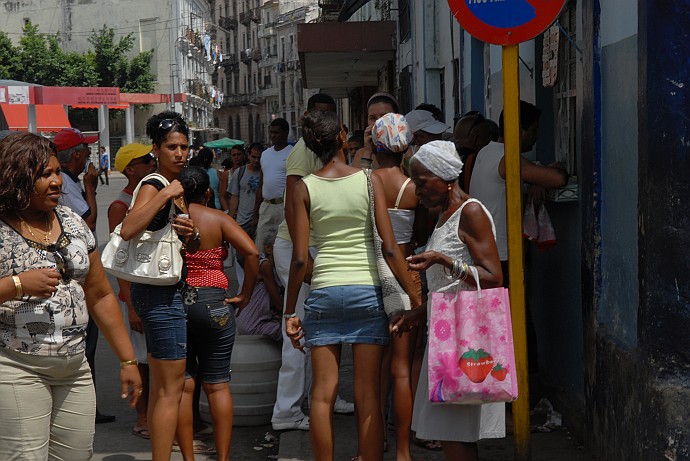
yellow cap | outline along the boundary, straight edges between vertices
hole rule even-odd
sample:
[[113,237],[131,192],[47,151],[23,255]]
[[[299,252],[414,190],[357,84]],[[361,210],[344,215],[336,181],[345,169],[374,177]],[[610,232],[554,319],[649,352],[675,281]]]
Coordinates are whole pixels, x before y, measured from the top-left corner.
[[116,154],[115,165],[116,169],[121,172],[127,167],[132,160],[142,157],[152,152],[152,145],[145,145],[138,143],[131,143],[121,147]]

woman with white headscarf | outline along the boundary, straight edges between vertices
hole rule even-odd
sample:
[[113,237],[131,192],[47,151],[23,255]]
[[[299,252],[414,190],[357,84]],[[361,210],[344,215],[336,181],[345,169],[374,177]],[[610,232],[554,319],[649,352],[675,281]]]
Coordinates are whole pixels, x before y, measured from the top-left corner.
[[[482,288],[502,287],[502,272],[495,240],[495,230],[491,215],[481,203],[467,195],[457,183],[463,165],[457,154],[453,143],[444,141],[434,141],[424,145],[411,159],[410,172],[421,204],[428,208],[440,207],[441,211],[438,222],[427,244],[425,252],[407,258],[411,270],[425,270],[430,293],[476,289],[473,277],[465,277],[470,265],[476,267]],[[477,440],[484,438],[497,438],[505,436],[505,411],[503,403],[479,405],[448,405],[430,404],[428,397],[427,349],[425,355],[415,400],[412,427],[418,438],[440,440],[447,459],[457,461],[477,461],[478,455]],[[429,307],[405,312],[402,316],[391,319],[394,331],[407,331],[428,315]]]

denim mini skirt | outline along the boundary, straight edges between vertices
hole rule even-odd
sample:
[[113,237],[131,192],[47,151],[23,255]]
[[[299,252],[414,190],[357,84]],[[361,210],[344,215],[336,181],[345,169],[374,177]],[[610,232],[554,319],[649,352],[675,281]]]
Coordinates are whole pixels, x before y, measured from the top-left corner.
[[389,341],[388,318],[384,310],[381,291],[380,287],[367,285],[344,285],[327,287],[311,291],[305,303],[305,312],[303,322],[303,329],[305,333],[305,347],[312,347],[339,344],[367,344],[386,345]]

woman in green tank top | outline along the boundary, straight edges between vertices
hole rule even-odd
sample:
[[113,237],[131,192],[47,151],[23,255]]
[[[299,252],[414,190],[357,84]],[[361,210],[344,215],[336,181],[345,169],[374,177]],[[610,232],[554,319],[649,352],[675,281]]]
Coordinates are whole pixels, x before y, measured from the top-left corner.
[[[355,400],[358,411],[359,452],[363,460],[383,459],[383,425],[380,407],[380,375],[383,350],[390,337],[388,319],[384,311],[374,249],[366,176],[362,170],[348,166],[345,159],[346,136],[338,116],[332,112],[313,112],[303,117],[303,137],[308,147],[319,156],[324,166],[314,174],[305,177],[297,184],[292,198],[295,226],[293,233],[293,253],[290,271],[285,312],[287,334],[296,348],[311,348],[313,383],[310,409],[312,451],[316,460],[333,460],[333,436],[332,411],[337,392],[339,364],[342,344],[353,344]],[[384,258],[409,296],[414,307],[420,306],[421,301],[394,237],[380,179],[373,175],[376,225],[383,240]],[[305,303],[304,323],[294,313],[297,296],[309,262],[308,245],[310,223],[313,228],[318,254],[314,262],[311,292]]]

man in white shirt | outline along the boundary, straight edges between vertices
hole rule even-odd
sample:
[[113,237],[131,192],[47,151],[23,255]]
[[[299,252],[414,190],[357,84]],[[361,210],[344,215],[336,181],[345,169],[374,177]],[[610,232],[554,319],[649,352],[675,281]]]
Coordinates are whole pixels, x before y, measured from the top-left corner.
[[277,118],[270,123],[269,130],[271,140],[274,144],[262,153],[260,162],[261,169],[253,219],[255,224],[257,248],[263,249],[267,234],[275,233],[284,216],[284,195],[286,180],[286,161],[293,147],[288,144],[289,124],[285,119]]
[[[470,188],[472,195],[483,203],[491,213],[496,227],[496,240],[504,274],[504,285],[508,287],[508,257],[507,244],[505,166],[503,138],[501,134],[498,142],[491,142],[479,151],[476,157],[470,181]],[[548,166],[542,166],[532,163],[521,155],[521,176],[523,181],[540,189],[542,197],[544,190],[562,187],[567,183],[567,174],[563,167],[555,164]],[[541,111],[535,106],[524,101],[520,101],[520,154],[528,152],[535,146]],[[500,113],[499,127],[503,134],[503,112]]]

